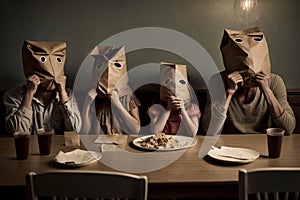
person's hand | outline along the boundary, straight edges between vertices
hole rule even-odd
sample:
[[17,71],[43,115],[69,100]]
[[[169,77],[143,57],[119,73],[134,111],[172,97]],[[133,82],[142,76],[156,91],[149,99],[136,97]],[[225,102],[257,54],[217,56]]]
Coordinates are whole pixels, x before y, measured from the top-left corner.
[[120,104],[119,95],[117,91],[118,90],[113,90],[109,96],[108,97],[112,103],[113,105],[117,105]]
[[26,89],[29,94],[33,96],[36,92],[39,84],[40,84],[40,79],[37,75],[33,74],[34,75],[29,75],[27,79],[27,82]]
[[255,79],[258,84],[259,87],[262,92],[263,90],[263,92],[267,90],[268,88],[269,90],[269,82],[270,76],[264,73],[264,72],[260,72],[256,75]]
[[180,109],[184,109],[184,104],[183,100],[175,96],[171,96],[170,98],[172,99],[170,100],[172,105],[174,109],[178,110]]
[[66,90],[66,78],[67,80],[66,76],[60,76],[55,79],[58,91],[61,92],[65,92]]
[[243,79],[240,73],[236,71],[228,75],[227,76],[227,86],[228,84],[227,92],[230,94],[234,94],[238,88],[240,86],[238,85],[243,85]]
[[62,104],[63,104],[68,101],[69,101],[69,99],[68,95],[66,91],[66,78],[67,80],[66,76],[60,76],[55,79],[58,91],[60,96],[60,100]]
[[22,100],[22,106],[23,106],[29,109],[32,109],[32,104],[31,106],[33,96],[35,95],[38,89],[39,84],[41,83],[40,79],[37,75],[33,74],[27,77],[26,84],[26,91],[23,99]]
[[96,97],[97,95],[97,93],[96,89],[92,89],[88,91],[87,96],[89,100],[89,101],[93,101]]

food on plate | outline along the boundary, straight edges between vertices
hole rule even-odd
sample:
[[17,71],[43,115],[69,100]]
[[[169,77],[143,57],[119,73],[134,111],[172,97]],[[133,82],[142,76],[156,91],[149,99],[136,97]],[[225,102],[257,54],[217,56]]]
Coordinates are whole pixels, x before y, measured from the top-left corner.
[[148,137],[142,141],[141,142],[141,146],[145,148],[152,149],[164,149],[175,148],[179,145],[179,141],[173,136],[167,135],[164,133],[156,133],[155,135]]

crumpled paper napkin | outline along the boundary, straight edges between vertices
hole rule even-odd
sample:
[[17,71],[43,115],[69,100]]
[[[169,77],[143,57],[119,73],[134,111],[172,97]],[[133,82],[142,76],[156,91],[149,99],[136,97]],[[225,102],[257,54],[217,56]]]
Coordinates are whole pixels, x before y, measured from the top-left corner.
[[116,151],[120,151],[123,149],[120,147],[124,146],[121,144],[125,144],[127,140],[127,136],[125,135],[99,135],[94,142],[95,143],[100,144],[100,146],[99,148],[101,152]]
[[117,145],[120,144],[120,141],[117,140],[119,139],[115,137],[111,137],[106,135],[99,135],[94,142],[96,143],[103,144],[113,144]]
[[121,151],[121,148],[116,145],[112,144],[101,144],[100,146],[100,150],[101,152],[116,151]]
[[243,160],[252,160],[256,159],[255,155],[252,155],[254,154],[246,151],[243,151],[242,148],[229,147],[225,146],[221,146],[221,148],[213,147],[212,148],[210,151],[211,151],[215,154],[220,156],[232,158]]
[[73,150],[73,151],[65,153],[61,151],[58,153],[54,159],[56,162],[65,164],[69,163],[80,164],[87,164],[92,162],[96,160],[99,160],[102,156],[99,152],[89,151],[78,149]]

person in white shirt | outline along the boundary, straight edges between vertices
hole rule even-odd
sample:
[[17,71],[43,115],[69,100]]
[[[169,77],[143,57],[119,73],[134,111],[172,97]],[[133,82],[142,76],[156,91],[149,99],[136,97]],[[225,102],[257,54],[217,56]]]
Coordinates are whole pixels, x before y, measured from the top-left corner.
[[22,48],[22,53],[24,72],[26,79],[26,84],[7,91],[4,95],[4,102],[6,109],[5,125],[8,133],[23,132],[37,133],[38,129],[45,128],[52,128],[57,133],[61,134],[65,131],[75,131],[79,132],[81,127],[81,118],[75,98],[73,97],[71,89],[66,89],[66,77],[64,74],[64,67],[66,56],[66,42],[32,41],[25,41]]

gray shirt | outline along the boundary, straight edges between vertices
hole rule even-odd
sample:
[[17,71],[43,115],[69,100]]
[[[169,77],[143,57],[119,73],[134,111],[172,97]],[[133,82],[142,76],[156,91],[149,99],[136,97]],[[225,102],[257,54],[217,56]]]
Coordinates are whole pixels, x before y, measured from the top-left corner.
[[36,133],[38,129],[49,127],[54,129],[55,133],[63,134],[65,130],[66,131],[75,131],[79,132],[81,127],[81,118],[77,103],[70,89],[67,89],[68,97],[69,95],[70,100],[64,104],[60,104],[59,95],[57,92],[56,98],[46,107],[36,98],[33,97],[32,101],[32,105],[31,110],[21,105],[22,100],[26,91],[26,85],[22,85],[24,86],[19,86],[8,91],[4,95],[4,102],[6,109],[5,124],[7,131],[11,134],[18,131]]
[[[275,74],[271,74],[269,84],[271,89],[279,103],[284,110],[280,117],[276,118],[277,119],[272,118],[271,114],[269,110],[267,102],[263,93],[258,89],[252,102],[245,104],[241,103],[237,95],[233,95],[227,111],[222,104],[218,102],[211,103],[209,97],[207,103],[205,107],[205,111],[203,117],[203,128],[207,131],[210,125],[210,135],[221,132],[224,133],[261,133],[265,132],[267,128],[272,127],[279,127],[285,129],[286,134],[291,134],[295,128],[296,122],[294,114],[292,109],[287,101],[287,97],[285,85],[281,77]],[[213,124],[209,124],[211,120],[213,120]]]

